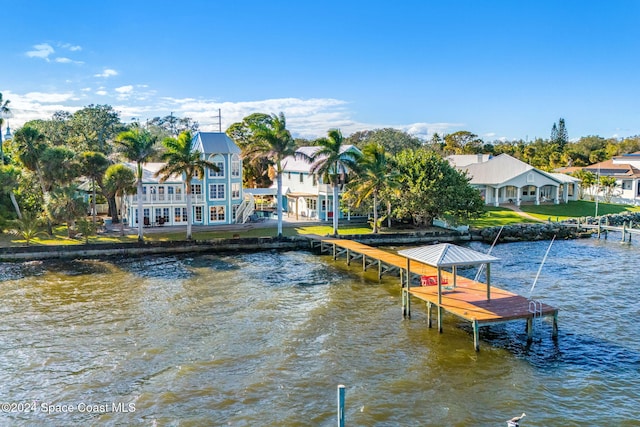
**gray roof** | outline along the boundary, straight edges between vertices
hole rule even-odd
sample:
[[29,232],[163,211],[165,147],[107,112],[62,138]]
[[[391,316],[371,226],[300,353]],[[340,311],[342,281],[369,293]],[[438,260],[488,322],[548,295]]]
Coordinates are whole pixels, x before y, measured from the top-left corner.
[[203,153],[210,154],[225,154],[229,153],[234,154],[240,154],[241,152],[240,148],[235,144],[233,140],[224,133],[220,132],[198,132],[193,138],[192,144]]
[[[283,170],[286,172],[298,172],[309,173],[312,167],[312,163],[307,160],[306,158],[290,156],[283,159],[282,164]],[[316,146],[304,146],[299,148],[295,151],[309,157],[311,157],[322,147]],[[340,153],[343,153],[350,150],[354,150],[359,151],[359,149],[352,144],[342,145]]]
[[436,267],[448,267],[464,265],[475,265],[493,262],[499,260],[499,258],[459,246],[448,243],[431,245],[398,251],[398,254],[419,262]]
[[527,172],[532,171],[558,183],[564,182],[557,177],[551,174],[538,169],[507,154],[504,153],[492,158],[486,162],[471,164],[463,168],[468,172],[471,177],[470,184],[481,184],[496,185],[503,184]]

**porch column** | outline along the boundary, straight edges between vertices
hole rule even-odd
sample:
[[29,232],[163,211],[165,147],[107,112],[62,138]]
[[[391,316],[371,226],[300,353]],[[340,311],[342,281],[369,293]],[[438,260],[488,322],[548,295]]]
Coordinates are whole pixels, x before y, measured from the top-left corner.
[[535,205],[540,205],[540,193],[541,187],[533,187],[536,188],[536,192]]
[[517,191],[516,200],[516,206],[518,206],[518,208],[521,204],[521,188],[523,187],[516,187]]
[[499,189],[500,188],[496,187],[494,189],[494,205],[495,207],[499,207]]
[[555,204],[559,204],[560,203],[559,196],[560,185],[563,185],[561,184],[557,186],[556,185],[555,192],[555,198],[554,202]]

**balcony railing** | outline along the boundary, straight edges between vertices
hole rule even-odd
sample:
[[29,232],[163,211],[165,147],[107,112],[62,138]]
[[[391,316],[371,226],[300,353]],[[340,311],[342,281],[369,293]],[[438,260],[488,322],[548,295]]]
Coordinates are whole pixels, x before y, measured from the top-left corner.
[[[182,204],[186,202],[186,194],[146,194],[141,197],[143,203],[155,203],[178,204]],[[192,194],[191,197],[192,202],[197,203],[202,203],[204,200],[204,195],[200,194]],[[137,203],[138,199],[138,195],[133,195],[133,202]]]

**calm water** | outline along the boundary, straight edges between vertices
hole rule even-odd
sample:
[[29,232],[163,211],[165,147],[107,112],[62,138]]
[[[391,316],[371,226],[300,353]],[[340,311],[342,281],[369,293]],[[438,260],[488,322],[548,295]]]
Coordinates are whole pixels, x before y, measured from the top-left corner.
[[[505,420],[526,411],[524,426],[640,426],[640,303],[638,299],[639,244],[623,245],[611,238],[608,242],[593,240],[555,242],[533,295],[560,309],[558,342],[551,340],[551,326],[545,322],[537,326],[533,344],[527,346],[524,322],[481,329],[481,352],[474,352],[469,326],[446,316],[443,335],[426,327],[425,307],[414,303],[411,321],[402,321],[398,278],[388,278],[379,284],[371,273],[363,276],[358,267],[303,252],[245,254],[230,256],[165,257],[108,261],[42,262],[0,264],[0,389],[2,402],[36,402],[35,412],[0,414],[0,426],[54,425],[261,426],[335,426],[336,386],[343,383],[347,388],[347,426],[506,426]],[[548,242],[500,245],[492,253],[503,260],[492,267],[493,283],[527,296]],[[487,246],[473,243],[472,248],[487,251]]]

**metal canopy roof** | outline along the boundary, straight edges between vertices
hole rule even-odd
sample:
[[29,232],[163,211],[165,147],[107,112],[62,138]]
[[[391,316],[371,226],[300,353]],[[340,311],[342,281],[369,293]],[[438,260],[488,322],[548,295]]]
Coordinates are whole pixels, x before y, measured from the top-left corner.
[[398,254],[419,262],[436,267],[448,267],[466,265],[475,265],[493,262],[499,260],[499,258],[459,246],[448,243],[431,245],[414,248],[398,251]]

